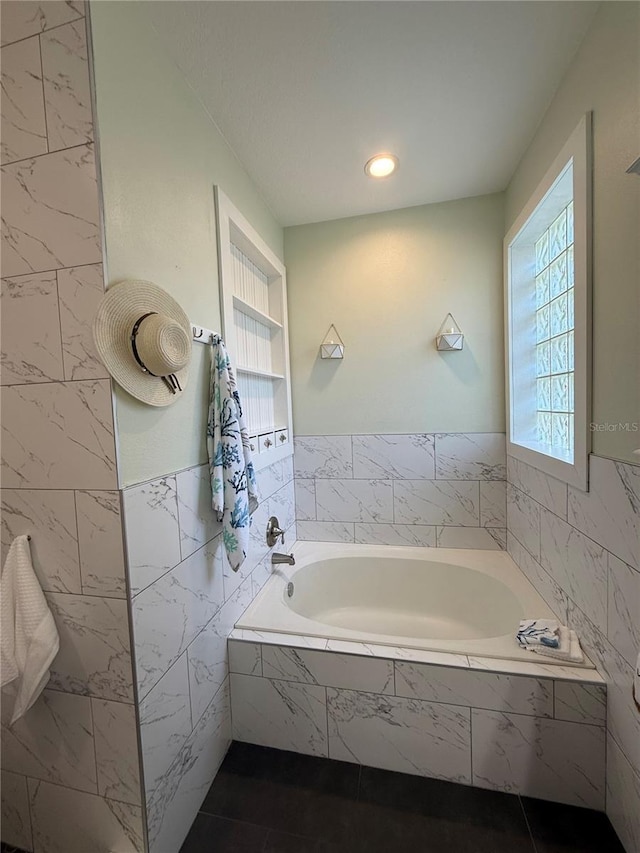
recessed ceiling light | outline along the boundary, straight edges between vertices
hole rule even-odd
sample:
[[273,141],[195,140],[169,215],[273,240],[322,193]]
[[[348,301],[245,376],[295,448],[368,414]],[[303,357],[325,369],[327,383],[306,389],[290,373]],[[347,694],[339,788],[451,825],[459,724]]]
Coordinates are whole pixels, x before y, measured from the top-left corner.
[[385,153],[376,155],[367,162],[364,168],[365,173],[370,177],[379,178],[383,178],[392,174],[398,168],[398,158],[391,154]]

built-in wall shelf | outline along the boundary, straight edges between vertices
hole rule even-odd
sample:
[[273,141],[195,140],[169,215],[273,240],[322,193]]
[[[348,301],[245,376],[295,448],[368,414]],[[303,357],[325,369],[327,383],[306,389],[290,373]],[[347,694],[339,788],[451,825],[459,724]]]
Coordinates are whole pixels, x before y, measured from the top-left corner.
[[292,454],[292,425],[286,291],[286,272],[284,266],[260,236],[220,189],[216,187],[216,200],[223,336],[237,375],[238,388],[253,450],[254,464],[257,470]]

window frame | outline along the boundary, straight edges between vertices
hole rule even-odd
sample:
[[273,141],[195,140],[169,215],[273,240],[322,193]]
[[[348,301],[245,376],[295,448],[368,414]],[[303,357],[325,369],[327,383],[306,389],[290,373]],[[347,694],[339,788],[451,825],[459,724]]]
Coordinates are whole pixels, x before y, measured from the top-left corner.
[[[591,447],[591,337],[592,247],[592,147],[591,112],[583,117],[562,148],[504,238],[505,345],[506,381],[507,453],[541,471],[584,491],[588,490],[588,457]],[[517,264],[518,238],[529,224],[540,205],[551,196],[554,186],[572,160],[574,227],[574,421],[573,462],[550,455],[534,442],[525,443],[513,434],[516,406],[519,400],[516,384],[523,377],[514,375],[514,348],[517,344],[514,329],[512,286],[512,271]]]

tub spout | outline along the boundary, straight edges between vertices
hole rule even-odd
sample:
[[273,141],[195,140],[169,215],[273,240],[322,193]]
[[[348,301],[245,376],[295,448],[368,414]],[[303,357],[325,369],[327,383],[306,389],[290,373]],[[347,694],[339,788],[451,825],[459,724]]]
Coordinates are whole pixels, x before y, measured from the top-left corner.
[[276,552],[272,552],[271,561],[272,565],[278,565],[282,564],[295,565],[295,559],[293,554],[285,554]]

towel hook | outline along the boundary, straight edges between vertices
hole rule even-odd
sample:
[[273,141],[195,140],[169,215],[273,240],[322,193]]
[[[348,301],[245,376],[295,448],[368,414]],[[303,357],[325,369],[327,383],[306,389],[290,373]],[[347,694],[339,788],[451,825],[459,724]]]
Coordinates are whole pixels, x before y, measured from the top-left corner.
[[201,326],[199,333],[196,333],[196,328],[194,325],[193,330],[193,337],[196,338],[201,338],[203,334],[203,329]]

